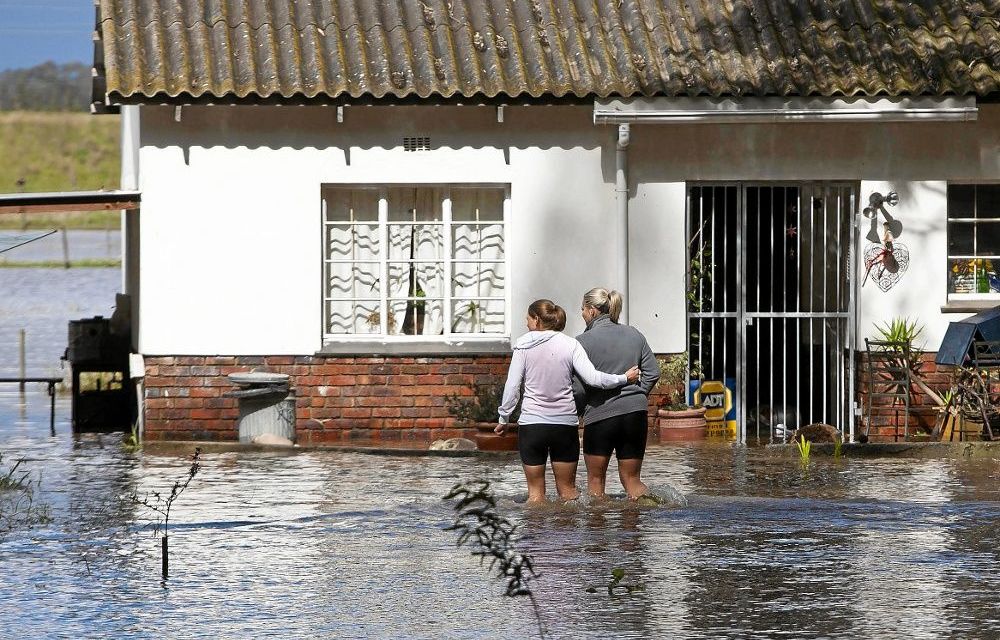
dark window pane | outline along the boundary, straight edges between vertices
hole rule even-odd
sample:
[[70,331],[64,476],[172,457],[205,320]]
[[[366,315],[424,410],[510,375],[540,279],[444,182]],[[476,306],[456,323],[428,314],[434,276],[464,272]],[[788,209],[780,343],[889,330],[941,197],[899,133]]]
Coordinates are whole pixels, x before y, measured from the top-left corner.
[[1000,256],[1000,222],[976,222],[977,230],[976,256]]
[[948,226],[948,254],[953,256],[956,255],[974,255],[974,235],[975,223],[967,222],[951,222]]
[[976,187],[977,211],[976,218],[1000,218],[1000,185],[980,185]]
[[948,216],[951,218],[970,218],[974,217],[974,208],[975,186],[971,185],[948,185]]

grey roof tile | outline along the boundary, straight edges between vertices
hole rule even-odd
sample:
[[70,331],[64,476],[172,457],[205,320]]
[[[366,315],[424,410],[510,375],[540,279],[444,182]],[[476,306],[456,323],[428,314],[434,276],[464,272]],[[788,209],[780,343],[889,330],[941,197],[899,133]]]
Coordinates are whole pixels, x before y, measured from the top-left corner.
[[110,102],[180,99],[250,100],[271,98],[337,100],[352,98],[553,97],[721,95],[852,95],[992,94],[1000,83],[999,0],[638,0],[100,0],[98,31],[102,37],[103,65],[95,61]]

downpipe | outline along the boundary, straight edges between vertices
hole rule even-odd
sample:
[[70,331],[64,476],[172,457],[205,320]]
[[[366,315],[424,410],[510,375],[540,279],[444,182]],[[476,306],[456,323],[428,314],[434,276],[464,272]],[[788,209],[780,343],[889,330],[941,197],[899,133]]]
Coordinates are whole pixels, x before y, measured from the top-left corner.
[[616,184],[615,188],[617,223],[618,230],[617,237],[617,261],[618,289],[622,295],[623,301],[620,319],[621,324],[628,324],[629,318],[629,258],[628,253],[629,245],[628,236],[629,230],[628,215],[627,149],[630,142],[630,126],[626,124],[619,124],[616,147]]

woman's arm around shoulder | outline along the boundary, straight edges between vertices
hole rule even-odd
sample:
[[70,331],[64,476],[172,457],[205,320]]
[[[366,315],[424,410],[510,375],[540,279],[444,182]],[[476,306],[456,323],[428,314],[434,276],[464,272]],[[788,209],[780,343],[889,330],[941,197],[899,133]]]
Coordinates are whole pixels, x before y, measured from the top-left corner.
[[639,377],[639,368],[634,366],[624,374],[613,374],[597,371],[580,343],[573,338],[574,343],[572,357],[573,368],[586,385],[606,389],[614,388],[637,381]]

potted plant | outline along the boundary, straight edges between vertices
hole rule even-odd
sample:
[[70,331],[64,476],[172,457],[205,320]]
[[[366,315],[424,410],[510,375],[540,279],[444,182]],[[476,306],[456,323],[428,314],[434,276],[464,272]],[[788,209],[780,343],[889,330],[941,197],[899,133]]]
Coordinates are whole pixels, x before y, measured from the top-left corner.
[[445,403],[448,411],[463,427],[476,430],[474,437],[478,450],[513,451],[518,449],[517,424],[513,419],[519,414],[516,409],[504,435],[498,435],[494,431],[498,421],[498,408],[502,401],[503,389],[502,385],[473,385],[471,396],[450,395],[445,397]]
[[689,380],[701,378],[698,363],[694,363],[689,367],[688,353],[682,353],[660,362],[661,375],[658,385],[666,388],[665,401],[657,412],[657,428],[660,442],[696,441],[706,439],[707,423],[705,417],[705,407],[690,407],[686,400]]

